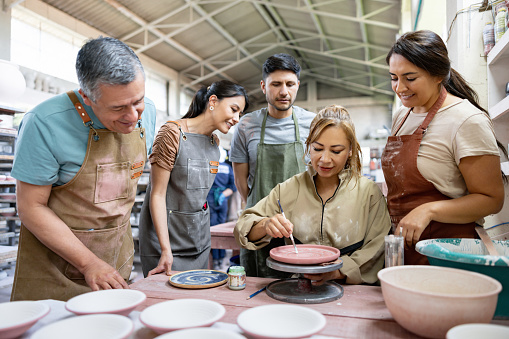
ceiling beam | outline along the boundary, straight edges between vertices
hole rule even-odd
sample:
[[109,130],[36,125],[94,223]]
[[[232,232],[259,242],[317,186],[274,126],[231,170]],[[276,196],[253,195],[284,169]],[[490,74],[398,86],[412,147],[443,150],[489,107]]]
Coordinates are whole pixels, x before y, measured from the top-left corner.
[[394,92],[381,89],[375,87],[371,87],[360,84],[350,82],[337,78],[331,78],[331,77],[313,73],[307,74],[311,77],[325,81],[330,81],[339,84],[345,85],[348,90],[366,94],[378,93],[393,97],[394,96]]
[[2,8],[4,12],[6,12],[19,4],[25,1],[26,0],[11,0],[13,1],[7,0],[2,0]]
[[272,2],[265,0],[243,0],[250,2],[255,2],[262,5],[271,6],[284,10],[296,11],[308,14],[315,14],[321,16],[333,18],[348,21],[357,22],[361,22],[370,25],[387,28],[395,30],[399,30],[400,29],[399,25],[394,24],[380,21],[371,20],[360,17],[356,17],[334,13],[322,11],[312,10],[305,6],[293,6],[280,3],[276,1]]
[[[185,69],[180,72],[183,73],[187,73],[194,69],[198,68],[202,68],[206,63],[213,63],[217,59],[223,56],[228,55],[237,55],[236,50],[237,52],[238,46],[233,46],[230,48],[226,49],[221,52],[214,55]],[[238,45],[244,48],[248,48],[251,44],[260,39],[268,35],[273,35],[273,32],[270,30],[262,33],[243,42]],[[257,44],[256,47],[265,47],[269,44],[264,43],[262,44]],[[279,43],[276,40],[274,43],[275,44]],[[239,59],[237,56],[236,61]],[[252,53],[247,54],[251,55]]]
[[189,87],[197,84],[216,75],[221,74],[225,71],[243,63],[258,55],[263,54],[270,50],[274,48],[273,44],[269,46],[247,56],[220,69],[218,69],[193,81],[190,83],[185,85],[185,87]]
[[[246,56],[249,56],[251,53],[240,44],[223,26],[219,24],[216,20],[209,16],[207,12],[193,0],[185,0],[187,4],[189,4],[194,9],[203,17],[207,17],[206,21],[233,46],[237,46],[238,50]],[[258,59],[254,58],[250,58],[250,60],[255,66],[259,67],[260,63]]]
[[334,54],[332,53],[316,51],[312,49],[297,46],[291,45],[287,46],[289,48],[310,53],[333,58],[357,64],[374,67],[386,70],[390,69],[387,67],[389,66],[374,63],[370,61],[360,60],[353,58],[343,56]]
[[[369,42],[367,34],[366,24],[362,22],[358,23],[360,24],[361,38],[364,44],[366,44]],[[361,17],[364,15],[364,11],[363,0],[356,0],[356,13],[357,17]],[[370,58],[370,51],[368,47],[364,47],[364,60],[369,62]],[[371,77],[368,77],[370,86],[371,88],[373,85],[373,77],[369,76]],[[368,64],[367,66],[368,72],[371,73],[371,68]]]
[[[366,45],[370,48],[373,49],[382,51],[387,52],[391,49],[391,45],[384,46],[370,43],[367,44],[354,40],[337,37],[333,36],[329,34],[327,37],[328,40],[331,41],[348,44],[362,48]],[[322,38],[316,33],[294,28],[284,27],[283,30],[288,31],[298,34],[316,37],[314,38],[318,39]]]
[[[157,29],[153,27],[147,25],[148,23],[144,20],[115,0],[103,0],[116,9],[121,13],[133,21],[141,26],[145,26],[152,33],[159,37],[158,41],[159,40],[165,42],[182,53],[186,55],[196,62],[199,62],[203,60],[201,57],[196,54],[179,43],[167,37],[164,33]],[[225,73],[218,72],[222,77],[231,81],[235,83],[235,80]],[[204,65],[215,73],[218,69],[215,66],[208,64]],[[147,49],[142,48],[135,51],[138,53],[140,53]]]

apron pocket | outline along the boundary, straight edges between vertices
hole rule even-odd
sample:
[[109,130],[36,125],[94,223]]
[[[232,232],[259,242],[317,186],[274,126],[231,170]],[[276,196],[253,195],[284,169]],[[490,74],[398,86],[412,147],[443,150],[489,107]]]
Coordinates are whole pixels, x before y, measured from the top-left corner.
[[188,159],[188,164],[187,169],[188,173],[187,178],[187,189],[205,189],[210,190],[209,179],[210,175],[209,170],[209,164],[208,160],[200,159]]
[[128,197],[129,189],[129,182],[130,178],[129,171],[129,162],[123,162],[121,163],[105,164],[97,165],[97,177],[95,191],[94,203],[101,203],[120,199],[124,199]]
[[[72,230],[76,237],[90,250],[100,259],[104,261],[111,266],[117,269],[117,260],[118,262],[120,252],[131,252],[131,257],[133,249],[129,250],[123,244],[127,233],[129,222],[117,227],[98,230]],[[80,271],[68,262],[63,273],[70,279],[84,279],[84,275]],[[123,258],[123,262],[119,263],[122,267],[130,258]],[[127,256],[123,253],[122,257]]]
[[210,246],[210,229],[209,212],[207,209],[206,211],[190,212],[168,211],[168,216],[169,234],[172,251],[175,254],[186,256],[197,255]]

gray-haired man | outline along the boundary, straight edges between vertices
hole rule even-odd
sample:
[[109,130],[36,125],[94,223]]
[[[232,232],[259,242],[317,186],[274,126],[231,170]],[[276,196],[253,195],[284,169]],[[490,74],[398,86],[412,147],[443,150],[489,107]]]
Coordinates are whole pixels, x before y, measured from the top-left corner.
[[134,250],[129,219],[136,192],[136,186],[154,137],[156,111],[153,103],[145,98],[145,77],[143,68],[137,56],[127,45],[113,38],[101,37],[87,42],[78,53],[76,65],[80,89],[56,96],[40,104],[24,116],[20,129],[12,174],[17,180],[18,213],[22,223],[13,289],[11,300],[29,300],[48,299],[67,300],[73,296],[93,290],[126,288],[131,268]]

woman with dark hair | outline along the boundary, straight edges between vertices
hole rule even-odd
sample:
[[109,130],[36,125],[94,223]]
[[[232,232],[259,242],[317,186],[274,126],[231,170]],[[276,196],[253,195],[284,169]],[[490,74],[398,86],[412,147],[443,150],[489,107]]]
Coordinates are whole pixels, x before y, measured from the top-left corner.
[[486,111],[478,104],[477,95],[457,71],[451,68],[446,46],[438,35],[430,31],[417,31],[404,34],[397,41],[387,55],[393,90],[401,100],[403,106],[393,117],[392,134],[389,138],[382,157],[382,165],[388,189],[387,199],[395,234],[400,234],[406,239],[405,264],[427,264],[427,258],[415,252],[415,244],[420,240],[434,238],[476,238],[475,225],[484,223],[483,217],[500,211],[504,201],[503,175],[500,169],[500,155],[491,119]]
[[141,212],[139,229],[140,255],[143,272],[145,276],[163,272],[169,275],[172,270],[207,269],[211,244],[209,210],[207,203],[207,195],[214,181],[218,168],[220,156],[217,137],[212,132],[216,130],[225,133],[239,121],[239,115],[248,108],[248,97],[245,89],[241,86],[226,80],[215,82],[208,87],[202,87],[195,95],[187,113],[182,119],[168,122],[162,126],[157,135],[149,159],[151,163],[151,176]]
[[[244,211],[234,229],[234,234],[238,243],[245,249],[256,250],[268,246],[272,238],[287,238],[292,234],[297,243],[324,245],[339,248],[343,265],[341,269],[321,274],[304,274],[305,278],[311,279],[313,285],[321,285],[330,280],[343,280],[348,284],[377,283],[377,271],[383,268],[384,254],[384,238],[390,230],[390,221],[386,203],[384,197],[376,184],[361,174],[361,149],[356,137],[354,125],[346,108],[336,105],[331,105],[321,110],[312,121],[306,144],[306,152],[310,160],[306,171],[295,175],[272,189],[268,196],[259,201],[255,206]],[[280,212],[278,200],[284,209],[285,217]]]

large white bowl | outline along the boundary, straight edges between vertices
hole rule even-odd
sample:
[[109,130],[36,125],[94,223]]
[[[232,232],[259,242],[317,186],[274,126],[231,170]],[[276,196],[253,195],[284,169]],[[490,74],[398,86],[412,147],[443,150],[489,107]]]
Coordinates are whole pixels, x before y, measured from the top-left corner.
[[273,304],[275,305],[265,305],[252,308],[242,312],[237,319],[237,323],[244,332],[256,338],[302,338],[311,336],[321,331],[326,326],[326,319],[322,314],[312,309],[302,306]]
[[138,290],[126,289],[112,289],[110,290],[102,290],[85,293],[72,298],[66,302],[66,309],[78,315],[95,314],[99,313],[112,314],[117,314],[127,316],[132,310],[146,299],[146,294]]
[[497,299],[502,287],[499,281],[485,275],[464,270],[434,266],[397,266],[384,269],[378,272],[384,299],[387,307],[396,321],[404,328],[423,337],[436,338],[443,338],[449,329],[455,326],[468,323],[489,323],[493,317],[497,303]]
[[211,339],[244,339],[246,338],[238,333],[221,329],[207,327],[205,328],[195,328],[179,330],[161,335],[155,338],[158,339],[204,339],[202,338]]
[[41,328],[32,335],[31,339],[92,339],[123,339],[129,336],[134,329],[134,325],[130,318],[115,314],[91,314],[93,315],[74,316],[51,324]]
[[140,319],[141,323],[158,333],[165,333],[173,330],[190,328],[195,327],[203,327],[211,325],[223,317],[225,313],[225,308],[220,304],[214,301],[201,299],[180,299],[161,302],[148,307],[140,313]]
[[12,302],[0,303],[0,337],[5,339],[16,338],[23,334],[39,320],[45,316],[50,312],[50,307],[46,304],[34,301],[16,301]]
[[459,325],[452,328],[447,332],[446,339],[476,339],[480,338],[499,339],[505,339],[509,338],[509,326],[496,325],[492,324],[466,324],[462,325]]

